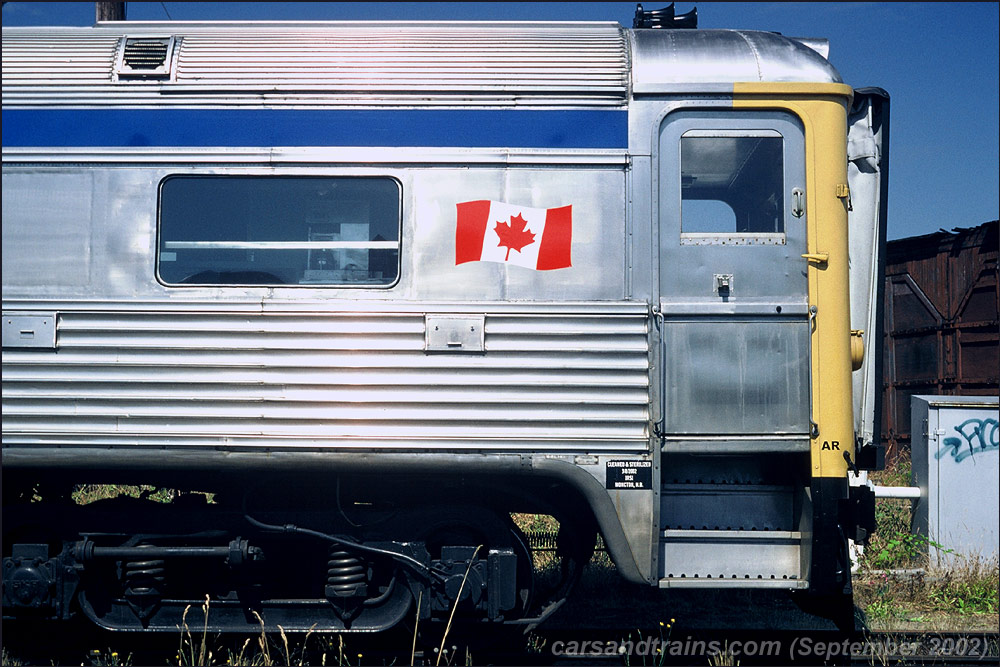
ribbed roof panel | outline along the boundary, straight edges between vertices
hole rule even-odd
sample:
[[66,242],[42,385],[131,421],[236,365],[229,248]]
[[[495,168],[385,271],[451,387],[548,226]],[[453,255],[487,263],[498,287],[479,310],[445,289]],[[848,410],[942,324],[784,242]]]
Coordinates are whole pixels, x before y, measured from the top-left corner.
[[90,85],[107,83],[112,80],[112,73],[119,39],[112,35],[97,35],[82,33],[74,35],[47,35],[43,33],[14,33],[4,29],[2,48],[2,81],[4,98],[8,93],[8,88],[44,84],[52,85],[58,82],[64,85]]
[[[4,104],[147,104],[155,98],[158,104],[237,103],[267,98],[269,103],[306,99],[327,102],[439,104],[444,100],[489,104],[501,102],[624,105],[628,95],[628,51],[625,31],[615,24],[324,24],[318,27],[229,25],[225,26],[118,24],[113,27],[66,29],[5,29],[3,44]],[[120,37],[175,36],[177,43],[174,68],[168,81],[115,81],[113,70]],[[56,93],[60,88],[73,96],[66,98]]]

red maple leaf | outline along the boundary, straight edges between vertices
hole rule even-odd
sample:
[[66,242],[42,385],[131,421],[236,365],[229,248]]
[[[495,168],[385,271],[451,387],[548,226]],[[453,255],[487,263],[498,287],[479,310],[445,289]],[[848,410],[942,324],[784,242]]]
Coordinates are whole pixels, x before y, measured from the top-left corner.
[[525,229],[527,222],[519,214],[510,218],[510,223],[504,223],[496,222],[495,231],[500,240],[497,247],[507,246],[507,253],[505,257],[505,261],[509,260],[509,254],[512,249],[520,252],[522,248],[533,243],[535,239],[535,234]]

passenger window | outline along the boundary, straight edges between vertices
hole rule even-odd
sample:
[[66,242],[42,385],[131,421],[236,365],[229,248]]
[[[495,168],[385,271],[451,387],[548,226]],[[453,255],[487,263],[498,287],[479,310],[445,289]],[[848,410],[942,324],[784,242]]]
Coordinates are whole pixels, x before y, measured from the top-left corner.
[[681,242],[784,243],[783,139],[776,131],[758,131],[690,130],[682,135],[680,142],[681,162]]
[[395,179],[378,177],[295,177],[175,176],[166,178],[160,185],[158,269],[159,280],[169,285],[279,285],[373,287],[393,285],[399,276],[400,186]]

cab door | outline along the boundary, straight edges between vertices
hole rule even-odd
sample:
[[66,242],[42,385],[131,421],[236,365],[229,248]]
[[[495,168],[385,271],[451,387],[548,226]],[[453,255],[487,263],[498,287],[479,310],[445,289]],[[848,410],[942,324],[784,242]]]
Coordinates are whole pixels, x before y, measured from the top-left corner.
[[667,446],[680,440],[701,451],[727,441],[729,449],[743,441],[751,449],[807,450],[810,427],[809,355],[810,351],[806,248],[806,190],[802,125],[792,114],[776,111],[716,111],[686,110],[668,114],[660,127],[658,154],[659,295],[663,319],[662,428]]

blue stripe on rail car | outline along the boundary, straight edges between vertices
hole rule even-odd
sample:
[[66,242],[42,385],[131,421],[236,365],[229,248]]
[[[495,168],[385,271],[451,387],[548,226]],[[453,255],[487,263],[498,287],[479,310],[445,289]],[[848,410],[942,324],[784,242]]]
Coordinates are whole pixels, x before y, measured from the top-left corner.
[[587,110],[438,109],[373,110],[229,109],[171,109],[8,109],[2,111],[2,141],[4,147],[126,147],[159,146],[208,147],[341,146],[568,148],[627,148],[627,111],[619,109]]

